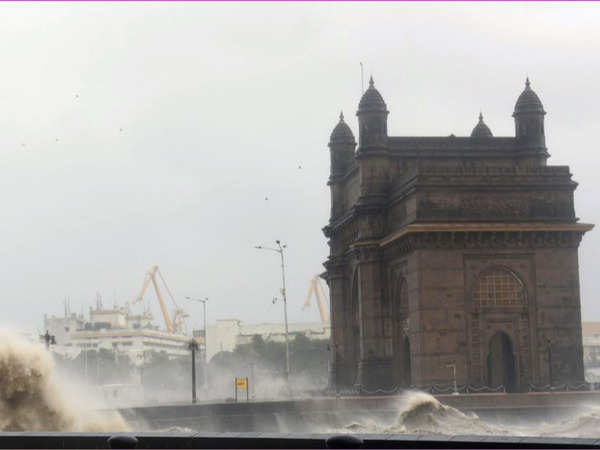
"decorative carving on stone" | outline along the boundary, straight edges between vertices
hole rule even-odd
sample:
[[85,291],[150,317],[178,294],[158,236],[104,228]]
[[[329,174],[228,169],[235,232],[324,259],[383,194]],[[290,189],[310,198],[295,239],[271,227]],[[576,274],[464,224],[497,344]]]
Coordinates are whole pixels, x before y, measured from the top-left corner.
[[526,217],[529,215],[527,199],[519,198],[493,198],[478,196],[470,196],[461,198],[459,214],[462,217],[480,217],[487,218],[504,217],[508,218],[519,217]]
[[438,232],[415,232],[405,235],[386,245],[385,251],[386,257],[399,256],[418,249],[470,249],[533,248],[544,247],[577,248],[584,232],[580,231],[528,231],[512,232],[490,231],[440,231]]
[[574,215],[572,203],[567,200],[535,199],[530,198],[526,193],[519,197],[512,197],[468,196],[450,199],[424,199],[418,202],[417,215],[419,219],[459,218],[463,220],[470,219],[502,220],[520,218],[526,220],[533,220],[547,218],[559,218],[572,219]]

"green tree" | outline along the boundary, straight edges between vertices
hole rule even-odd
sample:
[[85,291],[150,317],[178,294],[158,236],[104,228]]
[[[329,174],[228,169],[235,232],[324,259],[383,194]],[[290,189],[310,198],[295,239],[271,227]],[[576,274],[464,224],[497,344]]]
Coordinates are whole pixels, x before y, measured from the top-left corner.
[[[211,372],[218,376],[219,370],[226,370],[231,373],[241,373],[251,366],[265,369],[275,375],[282,376],[285,369],[285,342],[266,341],[259,335],[254,335],[250,343],[236,346],[233,352],[219,352],[210,361]],[[327,378],[327,363],[328,357],[327,340],[311,340],[302,334],[296,334],[290,342],[290,375],[306,376],[317,385],[325,385]]]

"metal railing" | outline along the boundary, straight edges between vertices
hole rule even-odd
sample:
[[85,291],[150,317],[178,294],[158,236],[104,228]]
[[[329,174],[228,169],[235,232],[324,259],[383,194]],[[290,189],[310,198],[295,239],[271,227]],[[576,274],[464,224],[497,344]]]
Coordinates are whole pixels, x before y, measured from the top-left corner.
[[[387,389],[377,389],[371,390],[357,384],[350,388],[333,389],[329,388],[325,391],[325,395],[332,396],[382,395],[393,395],[412,390],[417,391],[426,392],[435,395],[453,394],[502,393],[507,392],[504,385],[493,387],[483,385],[471,384],[456,385],[456,390],[454,384],[441,384],[401,386],[397,386]],[[558,385],[537,385],[529,382],[518,391],[522,393],[535,392],[560,392],[583,391],[595,391],[598,387],[596,383],[566,383]]]

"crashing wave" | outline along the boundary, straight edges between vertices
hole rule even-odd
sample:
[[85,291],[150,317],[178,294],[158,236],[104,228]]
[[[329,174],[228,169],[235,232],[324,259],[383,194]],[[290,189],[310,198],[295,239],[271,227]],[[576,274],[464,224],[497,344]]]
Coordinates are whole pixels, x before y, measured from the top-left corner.
[[0,329],[0,431],[48,431],[71,432],[101,432],[128,431],[128,425],[117,412],[109,412],[102,414],[91,411],[85,403],[89,401],[78,393],[72,392],[75,388],[71,385],[69,389],[58,381],[52,358],[42,345],[29,342],[7,329]]
[[491,425],[483,421],[475,413],[464,413],[452,407],[442,404],[433,396],[423,392],[411,391],[402,395],[399,402],[399,413],[395,421],[390,425],[384,426],[371,421],[356,422],[345,427],[346,431],[365,433],[419,434],[463,435],[467,434],[488,435],[502,435],[509,434],[509,430]]
[[574,416],[563,420],[554,424],[546,424],[543,426],[540,435],[551,437],[566,437],[589,438],[597,438],[600,434],[600,409],[596,406],[589,406]]

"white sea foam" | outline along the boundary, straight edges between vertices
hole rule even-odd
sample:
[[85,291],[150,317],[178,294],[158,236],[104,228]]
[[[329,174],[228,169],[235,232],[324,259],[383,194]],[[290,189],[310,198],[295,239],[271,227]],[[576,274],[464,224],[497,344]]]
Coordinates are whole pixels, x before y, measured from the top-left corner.
[[128,425],[117,412],[100,413],[94,410],[99,406],[84,390],[78,389],[73,381],[58,376],[51,356],[42,345],[30,342],[8,328],[0,328],[0,431],[51,431],[74,432],[100,432],[129,431]]

